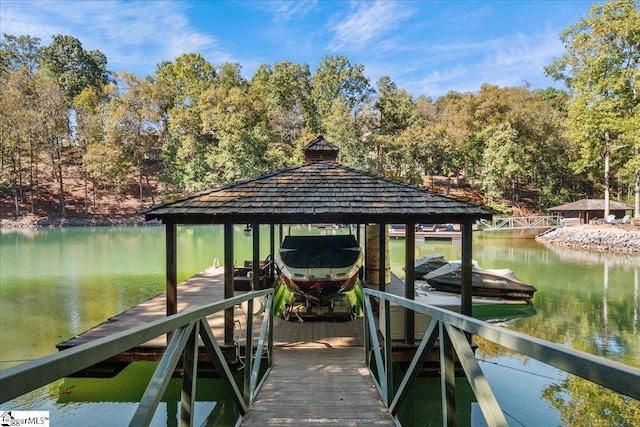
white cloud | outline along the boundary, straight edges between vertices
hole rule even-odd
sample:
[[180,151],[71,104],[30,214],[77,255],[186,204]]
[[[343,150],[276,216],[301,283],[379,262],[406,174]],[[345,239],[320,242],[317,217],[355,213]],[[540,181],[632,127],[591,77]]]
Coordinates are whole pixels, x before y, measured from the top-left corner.
[[[406,7],[407,3],[397,2],[377,1],[375,2],[354,2],[353,13],[342,19],[341,15],[337,17],[338,21],[329,24],[330,31],[334,34],[329,46],[330,50],[337,51],[341,50],[354,51],[363,49],[373,42],[393,32],[403,20],[407,19],[412,15],[412,11]],[[391,47],[388,43],[391,39],[386,39],[386,50]]]
[[[103,52],[111,62],[116,63],[121,69],[113,71],[127,70],[139,74],[149,74],[153,72],[156,64],[166,60],[171,61],[181,54],[195,52],[200,53],[213,63],[228,61],[233,56],[220,48],[216,39],[209,34],[197,30],[191,27],[185,13],[188,3],[161,1],[144,2],[140,1],[128,2],[116,1],[60,2],[52,1],[38,2],[34,1],[14,9],[15,3],[2,1],[2,27],[4,32],[16,35],[27,34],[40,37],[44,45],[48,44],[52,35],[59,34],[73,35],[82,42],[85,49],[97,49]],[[47,24],[53,20],[58,24],[54,26]]]

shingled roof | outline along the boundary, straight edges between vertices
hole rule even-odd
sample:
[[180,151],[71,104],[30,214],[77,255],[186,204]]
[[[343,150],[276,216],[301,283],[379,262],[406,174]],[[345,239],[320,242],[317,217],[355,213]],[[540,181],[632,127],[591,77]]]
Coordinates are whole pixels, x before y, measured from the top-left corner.
[[[605,209],[605,199],[583,199],[577,201],[553,207],[548,209],[550,211],[601,211]],[[630,210],[634,207],[617,201],[610,201],[610,210]]]
[[490,219],[493,213],[490,209],[472,202],[461,200],[431,192],[418,187],[380,177],[370,173],[343,166],[333,160],[309,161],[301,166],[285,169],[249,180],[238,182],[195,194],[173,201],[154,206],[141,212],[147,220],[160,220],[165,223],[188,224],[252,223],[271,224],[354,223],[409,223],[413,222],[458,223],[481,218]]

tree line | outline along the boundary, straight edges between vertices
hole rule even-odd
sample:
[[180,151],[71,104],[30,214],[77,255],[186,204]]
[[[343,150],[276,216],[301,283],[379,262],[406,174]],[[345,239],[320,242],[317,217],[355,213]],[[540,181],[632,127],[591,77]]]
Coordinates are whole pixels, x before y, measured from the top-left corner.
[[[302,163],[302,146],[320,134],[340,148],[340,163],[415,184],[423,185],[427,176],[445,175],[484,194],[487,203],[500,209],[530,197],[540,210],[575,198],[616,195],[618,199],[640,200],[640,126],[637,113],[639,87],[640,23],[636,1],[618,0],[593,5],[588,15],[559,35],[567,50],[544,70],[549,76],[567,83],[567,90],[484,85],[475,93],[450,92],[435,99],[423,95],[415,97],[384,75],[372,86],[362,64],[353,64],[344,56],[323,56],[315,69],[288,61],[261,65],[250,79],[243,78],[240,63],[211,64],[199,53],[189,53],[157,65],[155,72],[143,78],[127,72],[114,73],[107,70],[107,57],[98,50],[86,51],[76,37],[56,34],[48,46],[35,36],[3,34],[0,50],[0,191],[14,198],[16,216],[27,201],[33,210],[38,201],[43,180],[57,182],[61,215],[65,214],[65,176],[72,175],[84,181],[86,213],[90,212],[98,188],[125,198],[133,173],[137,178],[140,196],[170,198]],[[148,179],[155,173],[162,185],[162,194],[154,194]]]

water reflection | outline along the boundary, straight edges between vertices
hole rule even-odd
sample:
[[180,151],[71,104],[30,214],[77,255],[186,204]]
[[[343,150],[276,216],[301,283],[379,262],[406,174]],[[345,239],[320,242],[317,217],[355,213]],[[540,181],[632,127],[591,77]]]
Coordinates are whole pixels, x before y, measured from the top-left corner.
[[556,255],[563,261],[574,263],[589,264],[600,264],[604,262],[619,266],[634,267],[640,267],[640,256],[636,254],[617,253],[589,251],[581,249],[567,247],[563,247],[556,245],[544,245],[548,250]]
[[[54,229],[0,234],[2,273],[0,277],[0,367],[4,368],[23,361],[55,352],[55,345],[164,290],[164,232],[162,227]],[[521,279],[538,287],[532,305],[516,307],[473,308],[477,316],[517,331],[640,368],[640,287],[639,283],[640,257],[618,254],[596,253],[544,245],[531,240],[485,239],[474,241],[474,258],[485,268],[511,268]],[[571,405],[597,400],[600,392],[584,387],[585,396],[580,395],[580,386],[559,371],[543,382],[539,375],[515,376],[516,367],[535,372],[542,371],[536,361],[510,355],[502,348],[492,348],[482,343],[480,351],[502,365],[483,363],[483,369],[494,370],[497,384],[493,390],[507,402],[505,409],[521,420],[541,420],[542,425],[560,425],[557,414],[572,411]],[[99,394],[109,382],[104,380],[68,382],[25,397],[14,409],[59,411],[67,424],[76,425],[74,412],[80,411],[86,419],[83,425],[98,425],[113,420],[113,425],[121,425],[114,417],[121,412],[133,414],[135,403],[115,401],[137,380],[131,378],[130,383],[115,387],[106,396],[114,401],[114,406],[102,405],[89,398],[89,393]],[[216,227],[178,227],[180,275],[181,280],[211,264],[214,257],[223,260],[223,228]],[[425,241],[416,243],[416,257],[431,253],[440,253],[448,259],[460,259],[461,243]],[[404,262],[404,244],[402,240],[391,240],[390,245],[392,271],[402,277]],[[239,225],[234,241],[237,260],[249,259],[253,240],[245,237]],[[207,406],[197,412],[208,419],[200,424],[210,424],[224,404],[215,397],[205,397],[202,404]],[[528,414],[522,413],[523,394],[513,386],[528,390],[527,398],[533,395]],[[167,413],[176,410],[171,402],[154,425],[168,425]],[[268,252],[269,240],[266,228],[260,243],[263,257]],[[624,408],[618,402],[610,404],[618,417],[625,418]],[[471,423],[476,426],[475,403],[471,401]],[[417,410],[425,405],[416,400],[412,406]],[[504,363],[513,364],[513,369],[505,370]],[[628,417],[638,425],[634,412]],[[601,403],[591,402],[598,409]]]

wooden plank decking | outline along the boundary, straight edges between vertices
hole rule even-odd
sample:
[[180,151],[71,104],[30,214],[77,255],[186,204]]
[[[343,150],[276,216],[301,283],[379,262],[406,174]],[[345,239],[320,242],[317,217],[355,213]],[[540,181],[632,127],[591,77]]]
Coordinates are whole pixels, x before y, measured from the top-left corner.
[[299,343],[298,346],[275,348],[272,370],[246,415],[242,426],[309,426],[313,425],[334,426],[394,426],[395,424],[369,376],[369,372],[364,362],[364,349],[360,347],[327,348],[321,345],[306,346]]
[[[110,318],[106,321],[58,345],[59,349],[70,348],[96,339],[139,326],[166,316],[166,293],[163,292],[117,315]],[[201,306],[224,299],[224,268],[210,267],[178,285],[178,312]],[[207,318],[215,336],[221,339],[224,335],[224,313],[218,313]],[[146,347],[161,347],[166,345],[166,338],[162,336],[142,345]],[[239,307],[236,311],[237,316],[243,315]]]
[[[245,418],[243,425],[249,426],[292,425],[300,426],[321,424],[331,426],[362,426],[395,425],[370,378],[364,362],[363,336],[363,320],[341,321],[314,321],[298,322],[274,318],[274,364],[270,374]],[[162,293],[113,317],[91,329],[58,345],[61,350],[79,345],[166,316],[166,294]],[[178,309],[182,311],[223,299],[224,269],[211,267],[178,285]],[[116,358],[119,362],[158,358],[166,344],[165,336],[161,336]],[[217,339],[222,343],[224,332],[223,312],[209,317],[209,322]],[[243,327],[245,315],[240,308],[236,308],[236,318]],[[236,334],[242,342],[245,333],[242,327]],[[261,322],[261,314],[255,320],[258,326]]]

